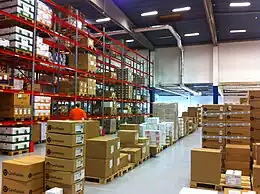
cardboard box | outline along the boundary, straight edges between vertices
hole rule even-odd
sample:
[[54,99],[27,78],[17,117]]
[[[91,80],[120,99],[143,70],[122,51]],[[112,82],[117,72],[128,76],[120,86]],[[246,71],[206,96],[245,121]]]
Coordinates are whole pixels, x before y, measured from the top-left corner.
[[226,181],[226,185],[230,187],[241,187],[242,177],[242,171],[232,170],[227,170],[225,176]]
[[253,155],[255,155],[256,163],[258,165],[260,165],[260,143],[255,143],[253,147]]
[[250,126],[226,126],[226,136],[237,136],[246,137],[250,137],[251,133],[250,130]]
[[227,117],[223,114],[225,113],[204,113],[202,117],[202,122],[225,122],[226,118]]
[[7,106],[30,106],[31,102],[30,104],[30,94],[14,94],[4,93],[0,93],[0,99],[2,99],[2,103],[1,101],[0,104],[5,104]]
[[139,136],[139,132],[135,130],[122,130],[118,131],[118,136],[120,139],[121,144],[134,144],[138,143]]
[[85,133],[84,121],[79,121],[61,120],[49,120],[47,123],[47,132],[49,133],[53,133],[70,134],[78,134]]
[[202,131],[203,135],[210,136],[225,136],[225,131],[226,133],[225,127],[202,127]]
[[253,165],[253,182],[252,180],[253,184],[253,188],[256,189],[260,189],[260,165]]
[[49,145],[56,145],[68,147],[72,147],[82,145],[86,144],[85,143],[85,135],[83,134],[71,135],[73,134],[67,135],[63,134],[51,133],[47,133],[47,139],[46,143]]
[[225,161],[225,166],[226,170],[238,170],[242,171],[242,175],[245,176],[249,176],[250,174],[250,162],[246,162],[232,161]]
[[94,159],[86,158],[86,165],[85,170],[86,176],[91,177],[102,178],[106,178],[112,175],[113,171],[113,163],[114,165],[113,159]]
[[191,117],[197,117],[198,111],[198,107],[188,107],[188,116]]
[[86,139],[88,139],[100,136],[100,127],[99,129],[100,122],[97,120],[86,120],[85,122],[84,120],[85,128],[85,135]]
[[238,112],[234,114],[233,112],[228,112],[230,113],[226,113],[226,122],[250,122],[250,116],[249,112]]
[[255,191],[251,191],[241,190],[233,189],[225,188],[224,190],[224,194],[256,194],[256,192]]
[[0,117],[3,118],[31,118],[32,114],[31,116],[31,106],[19,106],[21,105],[9,106],[3,105],[1,106],[0,107]]
[[220,184],[221,176],[221,150],[219,149],[215,149],[200,148],[196,149],[192,149],[191,154],[191,181],[200,182],[210,183],[215,184]]
[[250,146],[248,145],[237,145],[229,144],[227,145],[226,146],[226,160],[229,161],[235,161],[246,162],[250,162],[250,155],[251,157],[250,150]]
[[5,178],[2,179],[2,193],[5,194],[12,194],[21,193],[27,194],[31,193],[36,194],[42,194],[44,190],[44,181],[43,176],[42,178],[34,179],[32,180],[27,182],[19,181],[14,180]]
[[242,138],[237,137],[239,138],[231,138],[227,137],[226,142],[227,144],[231,144],[244,145],[250,145],[251,141],[250,142],[250,138],[244,137],[246,138],[240,137]]
[[115,138],[114,144],[115,148],[115,155],[117,156],[121,155],[120,154],[121,145],[120,138],[111,136],[114,138]]
[[259,121],[254,120],[250,122],[251,130],[252,131],[256,130],[260,131],[260,121]]
[[250,105],[226,105],[226,111],[229,112],[249,112],[250,110]]
[[202,111],[204,112],[208,112],[212,113],[216,112],[217,113],[221,112],[225,112],[226,108],[226,106],[224,105],[202,105]]
[[66,159],[76,159],[85,156],[85,146],[69,147],[65,147],[50,145],[46,145],[46,156],[51,157]]
[[252,143],[252,156],[253,160],[256,160],[257,154],[257,143]]
[[67,185],[72,185],[80,181],[84,180],[85,176],[85,170],[83,169],[79,170],[75,172],[66,172],[62,171],[50,170],[46,169],[45,177],[45,181],[55,182],[57,183],[61,183]]
[[128,159],[128,154],[124,153],[120,153],[120,165],[119,169],[121,169],[127,166],[129,162]]
[[136,163],[140,161],[141,161],[141,149],[139,148],[124,148],[119,152],[124,153],[126,153],[131,155],[131,163]]
[[42,178],[44,174],[44,162],[45,160],[43,156],[26,156],[24,157],[18,158],[11,160],[7,160],[2,162],[2,177],[5,178],[20,181],[26,182],[30,181],[34,179]]
[[35,142],[39,142],[41,139],[41,124],[36,123],[38,124],[33,124],[32,129],[32,141]]
[[49,170],[55,170],[62,171],[75,172],[85,167],[85,158],[80,158],[72,160],[56,158],[48,157],[46,157],[45,160],[45,168]]
[[127,145],[124,147],[129,148],[140,148],[141,150],[141,159],[143,159],[147,156],[147,152],[146,149],[147,151],[146,147],[147,147],[145,143],[137,143],[139,144],[131,145]]
[[159,150],[158,151],[159,147],[158,145],[151,145],[149,146],[150,152],[150,154],[154,156],[158,154]]
[[260,91],[249,91],[248,95],[249,101],[250,104],[252,101],[260,101]]
[[226,143],[226,140],[222,137],[221,136],[218,138],[202,138],[202,147],[205,148],[210,148],[221,149],[221,150],[225,147]]
[[119,169],[120,171],[120,152],[118,156],[114,156],[113,159],[113,174],[118,172]]
[[81,181],[72,185],[67,185],[59,183],[49,182],[51,181],[45,181],[45,188],[46,190],[57,187],[59,188],[63,188],[63,194],[84,194],[84,180]]
[[90,158],[101,159],[112,159],[114,155],[119,153],[116,153],[117,148],[117,144],[118,138],[113,136],[100,136],[102,137],[98,137],[86,140],[86,157]]
[[134,130],[139,131],[139,124],[121,124],[120,126],[120,130]]

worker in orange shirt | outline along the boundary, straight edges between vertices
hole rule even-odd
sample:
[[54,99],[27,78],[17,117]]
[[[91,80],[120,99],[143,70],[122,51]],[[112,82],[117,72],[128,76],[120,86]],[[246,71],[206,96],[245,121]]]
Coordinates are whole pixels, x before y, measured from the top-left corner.
[[73,108],[70,112],[70,119],[73,120],[86,120],[87,118],[86,112],[82,109],[80,108],[80,104],[76,104],[75,107],[76,108]]

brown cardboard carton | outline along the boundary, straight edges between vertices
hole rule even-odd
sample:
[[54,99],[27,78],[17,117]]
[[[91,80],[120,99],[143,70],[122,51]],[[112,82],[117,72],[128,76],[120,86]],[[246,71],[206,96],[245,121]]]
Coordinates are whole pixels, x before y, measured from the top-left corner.
[[226,121],[227,123],[232,122],[250,122],[250,116],[249,112],[239,112],[235,114],[234,114],[231,112],[227,113],[226,114]]
[[145,143],[137,143],[139,144],[131,145],[126,145],[126,148],[140,148],[141,150],[141,159],[144,159],[147,155],[146,147],[147,147]]
[[252,143],[252,154],[253,160],[256,160],[257,154],[257,145],[256,144],[258,143]]
[[94,159],[86,158],[86,163],[85,172],[86,176],[90,177],[105,178],[106,178],[112,175],[113,171],[113,159]]
[[35,179],[41,178],[43,177],[44,169],[44,162],[45,160],[43,156],[26,156],[24,157],[18,158],[11,160],[7,160],[2,162],[2,177],[14,180],[26,182]]
[[226,161],[225,164],[226,170],[240,170],[242,171],[242,175],[245,176],[249,176],[250,174],[250,162],[246,162],[230,161]]
[[101,159],[108,159],[113,158],[113,157],[116,153],[115,151],[117,146],[114,145],[116,145],[117,137],[111,136],[100,136],[102,137],[98,137],[86,140],[86,157],[90,158]]
[[215,184],[220,184],[221,176],[221,150],[219,149],[215,149],[200,148],[196,149],[192,149],[191,154],[191,181],[200,182],[210,183]]
[[141,149],[139,148],[123,148],[125,149],[121,149],[121,153],[126,153],[131,155],[131,163],[136,163],[140,161],[141,161]]
[[47,124],[47,132],[49,133],[53,133],[70,134],[78,134],[85,133],[85,129],[83,121],[79,121],[61,120],[49,120]]
[[45,177],[45,181],[55,182],[57,183],[61,183],[67,185],[71,185],[83,180],[85,177],[85,170],[83,169],[79,170],[75,172],[66,172],[62,171],[50,170],[46,169]]
[[197,117],[198,109],[197,107],[188,107],[188,116],[191,117]]
[[210,136],[224,136],[225,134],[225,127],[210,127],[204,126],[202,129],[203,135]]
[[63,194],[84,194],[84,180],[81,181],[72,185],[67,185],[59,183],[49,182],[51,181],[45,181],[45,189],[48,190],[55,187],[62,188],[63,188]]
[[119,168],[121,169],[127,166],[129,162],[128,159],[128,154],[122,153],[120,153],[120,167]]
[[260,99],[260,91],[249,91],[248,95],[249,99],[249,100],[250,105],[252,101],[259,101]]
[[249,112],[250,110],[250,105],[226,105],[226,111],[229,112]]
[[0,117],[3,118],[30,118],[31,116],[31,106],[24,106],[18,105],[12,106],[2,105],[4,106],[0,106]]
[[47,133],[47,137],[46,142],[48,145],[56,145],[61,146],[72,147],[82,145],[86,144],[85,143],[85,135],[83,134],[78,134],[74,135],[70,134],[69,135],[65,134],[49,133]]
[[226,118],[224,114],[225,113],[207,113],[203,115],[202,118],[202,122],[225,122]]
[[113,174],[119,171],[117,170],[120,170],[120,153],[118,156],[114,156],[113,159]]
[[250,132],[250,126],[226,126],[226,136],[237,136],[246,137],[250,137],[251,133]]
[[85,155],[85,146],[69,147],[65,147],[50,145],[46,145],[46,156],[51,157],[67,159],[74,159],[82,157]]
[[229,138],[229,136],[227,140],[226,138],[226,143],[229,144],[245,145],[250,145],[250,138],[245,138],[247,139],[241,138],[236,138],[238,139],[233,138]]
[[10,106],[28,106],[26,107],[30,106],[31,102],[30,104],[30,94],[18,94],[0,93],[0,99],[2,99],[2,102],[1,100],[0,104],[4,104]]
[[85,158],[83,158],[83,157],[72,160],[49,157],[46,157],[45,160],[45,168],[49,170],[54,170],[63,171],[74,172],[81,169],[85,167]]
[[256,130],[260,131],[260,121],[259,121],[254,120],[250,122],[251,130],[252,131]]
[[32,90],[36,92],[42,92],[42,88],[43,88],[41,84],[33,84],[33,87],[31,87],[31,84],[27,84],[27,90]]
[[86,120],[85,122],[84,120],[85,128],[85,132],[86,130],[85,135],[86,139],[88,139],[100,136],[100,131],[99,127],[100,123],[98,120]]
[[4,178],[2,180],[2,194],[24,194],[42,194],[44,190],[44,182],[43,177],[41,178],[36,179],[26,182],[18,181],[10,179]]
[[251,131],[251,137],[253,141],[253,142],[257,143],[260,142],[260,130],[256,129],[258,130]]
[[144,137],[139,137],[138,142],[139,143],[145,143],[146,145],[146,156],[150,156],[150,143],[148,138]]
[[182,112],[182,117],[188,117],[189,116],[188,112]]
[[226,160],[229,161],[235,161],[246,162],[250,162],[250,146],[248,145],[237,145],[230,144],[226,145]]
[[[249,194],[247,192],[249,191],[243,190],[234,189],[232,188],[233,189],[225,188],[224,190],[224,194],[233,194],[231,193],[236,194]],[[252,194],[254,194],[253,192]]]
[[149,146],[150,150],[150,154],[154,156],[158,154],[159,150],[158,151],[159,147],[158,145],[151,145]]
[[205,112],[213,113],[215,112],[217,113],[221,112],[225,112],[226,108],[226,106],[224,105],[202,105],[202,111]]
[[38,124],[33,124],[32,129],[32,140],[33,142],[37,142],[41,140],[41,124],[36,123]]
[[120,126],[120,130],[132,130],[139,131],[139,125],[137,124],[121,124]]
[[221,137],[217,138],[203,138],[202,141],[202,147],[205,148],[209,148],[222,149],[224,148],[226,144],[226,140]]
[[254,109],[250,111],[250,117],[251,121],[259,121],[260,119],[260,107],[258,108],[254,108]]
[[253,149],[253,156],[255,151],[255,157],[257,166],[258,165],[260,165],[260,143],[255,143]]
[[114,144],[115,148],[115,155],[117,156],[121,155],[120,154],[121,145],[120,138],[117,137],[113,137],[115,138]]
[[253,188],[256,189],[260,189],[260,165],[253,165],[253,182],[252,180],[253,184]]
[[138,143],[139,136],[139,132],[135,130],[121,130],[118,132],[118,136],[120,139],[121,144],[132,144],[130,145]]

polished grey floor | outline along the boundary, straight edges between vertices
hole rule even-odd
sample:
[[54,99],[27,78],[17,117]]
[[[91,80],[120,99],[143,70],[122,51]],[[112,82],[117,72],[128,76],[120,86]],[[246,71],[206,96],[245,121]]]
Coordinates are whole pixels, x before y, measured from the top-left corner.
[[[201,134],[200,130],[198,130],[190,135],[182,139],[174,145],[167,149],[161,153],[155,158],[153,158],[141,165],[137,168],[121,177],[116,179],[111,183],[106,185],[101,185],[86,183],[85,188],[85,194],[131,194],[135,193],[150,194],[168,193],[166,194],[178,194],[182,187],[189,187],[190,175],[190,149],[195,148],[201,147]],[[34,154],[39,154],[44,155],[45,151],[45,145],[36,145]],[[4,160],[12,158],[7,156],[0,156],[0,162]],[[0,169],[2,169],[1,165]]]

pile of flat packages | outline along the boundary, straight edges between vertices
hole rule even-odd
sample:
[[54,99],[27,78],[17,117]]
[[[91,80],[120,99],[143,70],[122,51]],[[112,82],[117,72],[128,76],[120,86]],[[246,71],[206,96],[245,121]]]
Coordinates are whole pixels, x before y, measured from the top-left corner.
[[[202,189],[184,188],[186,187],[182,188],[182,189],[179,194],[218,194],[218,191],[214,191]],[[256,194],[256,192],[254,191],[239,190],[235,189],[230,189],[227,188],[224,190],[224,194]]]

